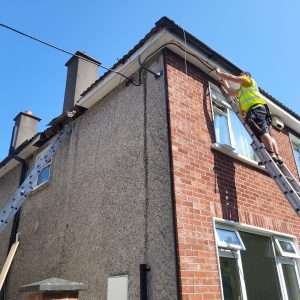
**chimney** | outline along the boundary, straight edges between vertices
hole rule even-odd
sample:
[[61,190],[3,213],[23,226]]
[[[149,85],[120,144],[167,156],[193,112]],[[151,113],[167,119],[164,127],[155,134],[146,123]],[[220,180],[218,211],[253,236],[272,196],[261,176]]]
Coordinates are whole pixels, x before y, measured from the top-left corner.
[[31,139],[36,133],[37,131],[38,124],[41,119],[37,117],[33,116],[32,112],[30,111],[24,111],[26,112],[21,112],[14,118],[15,124],[13,131],[10,147],[14,149],[15,149],[27,140]]
[[[80,97],[80,95],[98,79],[98,69],[100,62],[80,51],[77,51],[65,65],[68,68],[64,100],[63,112],[72,111],[77,101]],[[78,56],[79,56],[85,59],[80,59]]]

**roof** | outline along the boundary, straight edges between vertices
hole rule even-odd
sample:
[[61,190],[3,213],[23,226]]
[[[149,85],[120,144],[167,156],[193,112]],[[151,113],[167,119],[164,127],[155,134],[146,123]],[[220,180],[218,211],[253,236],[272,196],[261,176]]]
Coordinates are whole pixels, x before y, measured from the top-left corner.
[[[186,41],[195,47],[199,50],[205,53],[208,57],[221,64],[230,72],[236,75],[240,74],[242,70],[237,66],[218,53],[208,46],[191,34],[182,28],[172,20],[166,17],[163,17],[155,23],[155,27],[152,28],[149,33],[146,34],[144,38],[139,41],[132,49],[113,65],[111,69],[116,69],[120,65],[126,62],[129,57],[133,55],[136,51],[144,45],[146,41],[150,38],[156,33],[163,29],[166,29],[172,33],[186,39]],[[281,108],[289,113],[293,116],[300,121],[300,116],[295,112],[276,99],[264,90],[260,88],[261,93],[272,101],[276,104]],[[87,94],[96,85],[111,73],[111,71],[107,71],[98,79],[86,90],[80,95],[83,96]]]

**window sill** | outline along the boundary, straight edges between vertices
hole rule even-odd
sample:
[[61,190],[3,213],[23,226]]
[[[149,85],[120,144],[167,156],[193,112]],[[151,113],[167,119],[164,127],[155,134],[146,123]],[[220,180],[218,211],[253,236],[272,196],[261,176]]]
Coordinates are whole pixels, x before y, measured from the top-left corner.
[[257,162],[246,157],[241,155],[234,151],[234,148],[231,147],[225,144],[213,143],[211,146],[211,148],[220,152],[231,157],[240,161],[246,164],[263,171],[267,172],[267,171],[264,166],[260,166]]
[[44,189],[49,185],[50,181],[48,181],[50,180],[46,181],[39,185],[34,187],[31,193],[32,194],[33,194]]

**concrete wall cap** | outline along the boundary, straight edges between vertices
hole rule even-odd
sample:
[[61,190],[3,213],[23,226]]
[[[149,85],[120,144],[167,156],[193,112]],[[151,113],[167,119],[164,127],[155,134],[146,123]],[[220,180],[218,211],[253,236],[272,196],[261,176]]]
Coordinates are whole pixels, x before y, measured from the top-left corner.
[[87,290],[88,286],[87,284],[70,281],[58,278],[51,278],[45,280],[26,285],[23,286],[19,288],[20,293],[21,292],[34,292],[53,291],[80,291]]

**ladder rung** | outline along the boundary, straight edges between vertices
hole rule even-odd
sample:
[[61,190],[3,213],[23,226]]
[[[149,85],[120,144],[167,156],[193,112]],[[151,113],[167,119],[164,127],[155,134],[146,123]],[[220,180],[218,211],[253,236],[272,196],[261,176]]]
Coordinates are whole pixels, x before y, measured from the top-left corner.
[[291,177],[287,176],[285,176],[286,179],[292,182],[293,181],[295,181],[295,179]]

